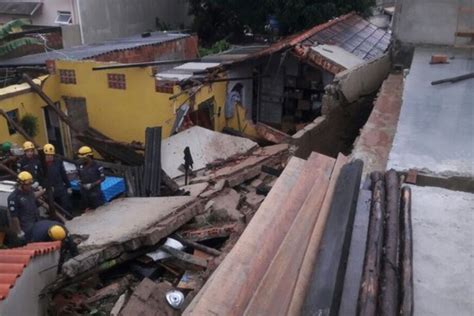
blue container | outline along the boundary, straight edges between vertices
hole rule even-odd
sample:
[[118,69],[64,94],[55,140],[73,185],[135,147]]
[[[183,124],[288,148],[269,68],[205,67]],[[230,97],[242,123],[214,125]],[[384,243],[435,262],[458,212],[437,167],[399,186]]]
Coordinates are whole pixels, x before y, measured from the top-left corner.
[[[122,193],[126,192],[126,188],[124,179],[119,177],[106,177],[105,181],[101,183],[101,189],[104,195],[106,201],[108,202],[114,198]],[[71,180],[71,185],[72,189],[76,191],[80,191],[80,187],[79,182],[78,180],[73,180],[72,182]]]

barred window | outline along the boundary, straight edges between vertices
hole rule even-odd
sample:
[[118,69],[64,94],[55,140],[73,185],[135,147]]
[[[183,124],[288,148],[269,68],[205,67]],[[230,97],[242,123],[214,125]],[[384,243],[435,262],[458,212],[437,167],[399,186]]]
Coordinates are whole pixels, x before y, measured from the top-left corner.
[[108,87],[112,89],[126,89],[126,78],[124,74],[109,74],[107,75],[108,79]]
[[64,84],[77,84],[76,79],[75,70],[61,69],[59,70],[60,78],[60,82]]

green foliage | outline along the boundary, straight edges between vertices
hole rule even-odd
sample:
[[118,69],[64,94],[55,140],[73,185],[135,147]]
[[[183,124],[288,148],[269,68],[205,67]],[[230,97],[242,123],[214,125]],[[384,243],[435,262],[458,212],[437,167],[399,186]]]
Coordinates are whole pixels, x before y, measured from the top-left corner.
[[23,46],[28,45],[42,45],[41,41],[38,40],[34,38],[24,37],[25,38],[21,38],[10,41],[0,45],[0,56],[4,56]]
[[370,7],[375,4],[375,0],[190,0],[190,12],[194,17],[194,28],[203,42],[208,45],[222,39],[233,41],[238,41],[242,38],[245,26],[250,27],[254,33],[263,33],[270,15],[275,16],[279,22],[282,35],[291,34],[324,22],[332,18],[351,11],[366,13]]
[[8,22],[0,26],[0,40],[3,39],[10,34],[20,31],[21,31],[23,26],[31,23],[28,20],[24,19],[17,19]]
[[27,134],[33,137],[37,136],[39,128],[38,122],[38,118],[35,116],[31,114],[27,113],[21,118],[20,123],[20,124]]
[[216,54],[227,50],[230,49],[231,45],[227,40],[220,40],[213,44],[210,48],[200,47],[199,48],[199,53],[201,57],[208,55]]

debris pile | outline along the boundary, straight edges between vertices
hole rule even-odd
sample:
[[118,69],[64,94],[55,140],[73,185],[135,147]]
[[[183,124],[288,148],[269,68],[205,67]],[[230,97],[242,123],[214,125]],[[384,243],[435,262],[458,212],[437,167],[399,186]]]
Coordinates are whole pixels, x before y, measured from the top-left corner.
[[[208,161],[200,170],[193,170],[190,176],[190,184],[180,186],[183,196],[157,197],[128,197],[118,199],[94,211],[75,218],[66,224],[70,233],[78,243],[79,255],[64,262],[59,279],[44,290],[43,294],[51,298],[49,306],[51,315],[73,315],[77,314],[118,315],[139,314],[158,309],[167,315],[181,314],[182,310],[200,290],[204,283],[224,259],[265,199],[287,162],[289,153],[287,144],[260,148],[253,144],[250,148],[245,148],[243,153]],[[183,301],[173,307],[181,299],[179,293],[183,293]],[[183,184],[178,176],[177,182]]]

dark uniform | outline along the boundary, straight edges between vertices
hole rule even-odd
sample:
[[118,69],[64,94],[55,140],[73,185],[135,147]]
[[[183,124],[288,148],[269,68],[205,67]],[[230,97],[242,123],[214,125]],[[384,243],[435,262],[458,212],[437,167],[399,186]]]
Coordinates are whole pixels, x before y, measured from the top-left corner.
[[104,168],[94,161],[93,161],[88,165],[80,165],[79,170],[79,177],[81,182],[81,195],[83,199],[86,208],[92,208],[94,209],[104,204],[105,203],[105,199],[100,185],[94,187],[89,190],[84,189],[82,186],[89,183],[93,183],[101,179],[105,178]]
[[15,217],[19,219],[21,229],[25,234],[26,240],[30,240],[31,236],[32,229],[35,223],[39,221],[40,219],[39,211],[36,203],[36,199],[33,191],[26,192],[21,190],[18,188],[8,196],[8,208],[10,212],[11,217]]
[[52,241],[52,240],[49,235],[49,229],[53,226],[58,225],[64,228],[64,227],[65,226],[58,222],[49,220],[40,220],[33,225],[30,236],[31,236],[31,242],[45,242]]
[[35,156],[31,159],[25,156],[23,156],[17,163],[16,165],[17,173],[19,173],[23,171],[26,171],[30,173],[33,177],[33,181],[36,182],[43,184],[42,182],[43,178],[43,174],[40,160]]
[[72,208],[71,202],[67,192],[67,189],[71,187],[70,183],[65,170],[64,165],[61,159],[55,158],[52,162],[47,164],[47,177],[52,189],[55,202],[59,204],[63,208],[69,212]]

